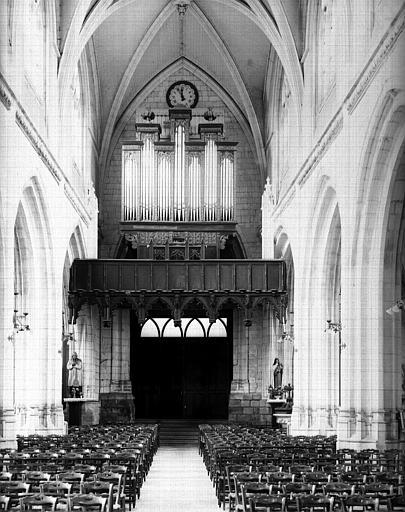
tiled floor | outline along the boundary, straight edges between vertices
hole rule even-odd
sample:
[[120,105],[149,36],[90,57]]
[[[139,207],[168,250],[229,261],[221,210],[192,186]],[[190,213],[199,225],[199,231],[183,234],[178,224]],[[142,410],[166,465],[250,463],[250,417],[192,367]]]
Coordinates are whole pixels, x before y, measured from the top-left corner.
[[202,459],[199,455],[197,447],[160,447],[155,456],[150,470],[141,491],[141,496],[136,505],[134,512],[217,512],[221,510],[218,506],[214,489],[205,469]]

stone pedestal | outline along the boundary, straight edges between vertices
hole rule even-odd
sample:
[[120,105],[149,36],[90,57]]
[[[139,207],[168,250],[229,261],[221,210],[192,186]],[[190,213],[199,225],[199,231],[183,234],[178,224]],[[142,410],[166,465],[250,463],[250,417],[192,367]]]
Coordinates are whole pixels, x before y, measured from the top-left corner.
[[100,402],[91,398],[67,398],[63,400],[66,405],[65,416],[69,426],[92,425],[98,424],[100,419]]
[[111,423],[128,423],[134,420],[135,416],[135,410],[134,399],[132,393],[113,392],[109,393],[104,393],[100,394],[101,409],[100,412],[100,424]]
[[251,423],[257,425],[271,425],[272,419],[271,407],[267,403],[260,393],[245,393],[231,392],[229,403],[229,420],[233,422],[246,423]]

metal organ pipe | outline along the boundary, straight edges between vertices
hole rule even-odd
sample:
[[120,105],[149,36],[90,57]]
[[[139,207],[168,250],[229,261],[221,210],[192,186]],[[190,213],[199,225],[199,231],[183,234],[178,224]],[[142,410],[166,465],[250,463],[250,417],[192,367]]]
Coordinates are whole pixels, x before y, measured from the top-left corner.
[[176,126],[175,143],[175,175],[174,192],[175,196],[174,207],[174,221],[180,221],[184,220],[184,178],[185,156],[185,133],[184,126],[180,125]]
[[142,145],[123,148],[122,218],[127,221],[214,221],[218,220],[229,221],[233,220],[234,154],[233,150],[218,150],[217,143],[213,137],[207,137],[204,151],[191,149],[186,158],[185,143],[185,127],[181,124],[176,126],[174,150],[161,150],[155,154],[154,135],[147,133],[141,133]]
[[213,139],[209,138],[207,141],[205,148],[205,178],[204,182],[205,194],[205,221],[211,221],[216,220],[215,214],[217,198],[217,157],[216,144]]

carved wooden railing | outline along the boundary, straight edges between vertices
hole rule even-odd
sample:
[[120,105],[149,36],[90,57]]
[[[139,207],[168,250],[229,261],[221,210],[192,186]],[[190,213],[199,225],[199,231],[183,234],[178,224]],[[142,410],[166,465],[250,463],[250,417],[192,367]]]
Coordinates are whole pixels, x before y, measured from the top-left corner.
[[281,315],[286,302],[286,273],[285,262],[280,260],[215,260],[181,261],[127,260],[74,260],[71,268],[70,287],[70,306],[75,316],[83,303],[97,303],[102,311],[118,307],[130,307],[136,311],[140,322],[144,321],[148,312],[159,298],[164,300],[175,320],[180,318],[185,308],[193,302],[199,303],[205,310],[212,321],[219,316],[219,312],[228,302],[245,311],[245,321],[247,325],[251,322],[252,312],[259,304],[270,303],[276,310],[277,317]]

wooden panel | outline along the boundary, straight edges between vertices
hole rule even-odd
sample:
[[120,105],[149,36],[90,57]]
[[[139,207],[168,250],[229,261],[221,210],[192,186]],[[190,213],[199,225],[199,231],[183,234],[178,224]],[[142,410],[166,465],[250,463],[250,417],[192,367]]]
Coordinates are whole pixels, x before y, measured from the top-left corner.
[[137,263],[137,286],[138,290],[150,290],[151,288],[151,271],[150,264],[148,263]]
[[167,275],[167,265],[163,263],[159,264],[155,264],[152,268],[152,290],[168,290]]
[[276,265],[267,263],[267,290],[278,290],[283,287],[282,278],[281,279],[282,273],[282,266],[280,261],[280,265]]
[[202,266],[200,263],[196,264],[189,263],[188,289],[191,290],[201,290],[203,289],[203,285]]
[[265,278],[265,267],[261,264],[252,264],[251,266],[252,270],[251,281],[252,290],[266,290],[267,286],[267,284]]
[[168,267],[168,281],[169,289],[176,289],[181,290],[186,288],[186,267],[185,263],[171,263]]
[[119,274],[120,266],[114,265],[114,263],[106,263],[105,268],[105,287],[108,289],[114,289],[116,290],[120,289]]
[[104,267],[103,263],[98,263],[98,262],[91,265],[91,288],[100,289],[105,289],[104,276]]
[[245,290],[249,290],[249,281],[248,277],[247,268],[248,268],[246,264],[237,264],[235,265],[236,273],[236,280],[235,289],[238,290],[242,289]]
[[213,290],[218,289],[217,270],[218,268],[217,264],[215,264],[205,263],[205,283],[204,289],[207,290]]
[[121,272],[121,283],[122,289],[127,290],[135,290],[135,281],[136,271],[137,267],[136,267],[132,264],[128,264],[122,263]]
[[71,279],[70,286],[72,286],[72,280],[75,285],[73,288],[88,289],[90,284],[89,279],[90,278],[89,274],[91,267],[87,265],[80,264],[80,261],[75,261],[73,267],[71,268],[75,270],[72,273]]
[[220,284],[219,289],[224,290],[228,289],[229,290],[233,290],[234,288],[234,281],[233,277],[234,269],[234,265],[232,264],[224,264],[220,265]]

